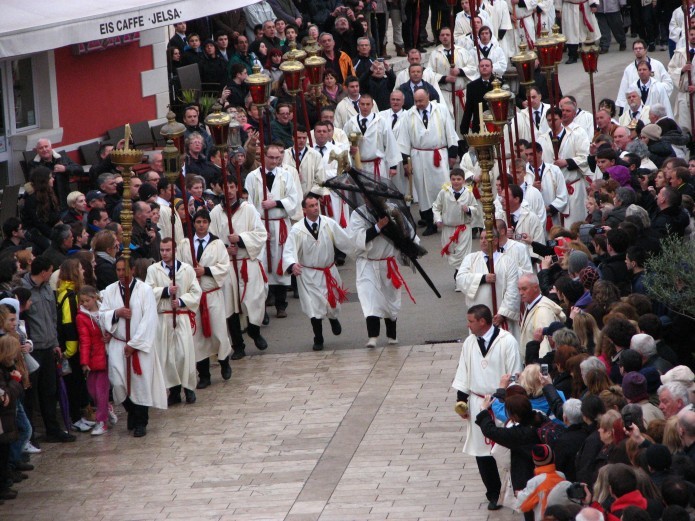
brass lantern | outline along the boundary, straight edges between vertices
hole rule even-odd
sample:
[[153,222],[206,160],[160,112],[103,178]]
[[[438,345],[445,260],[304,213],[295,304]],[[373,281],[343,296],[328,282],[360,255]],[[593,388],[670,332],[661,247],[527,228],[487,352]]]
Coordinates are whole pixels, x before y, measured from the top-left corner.
[[260,66],[256,64],[253,67],[253,74],[247,77],[246,82],[249,88],[249,91],[252,99],[252,103],[257,106],[264,106],[269,102],[272,80],[267,76],[260,73]]
[[319,86],[323,83],[323,75],[326,62],[324,58],[317,56],[311,56],[305,60],[306,73],[310,84],[313,88]]
[[589,40],[583,43],[579,51],[585,72],[592,74],[597,72],[597,65],[600,49],[594,42]]
[[231,118],[231,121],[229,125],[229,135],[228,146],[235,151],[242,148],[241,137],[240,133],[241,129],[241,125],[238,120],[235,114],[230,114]]
[[308,54],[303,50],[297,48],[296,42],[290,42],[289,46],[290,50],[283,55],[283,61],[295,61],[304,62]]
[[282,63],[279,67],[283,74],[287,90],[293,96],[302,90],[302,82],[304,67],[301,62],[293,60]]
[[508,122],[509,114],[509,105],[511,97],[511,93],[502,89],[500,81],[496,79],[492,82],[493,90],[484,95],[484,99],[487,101],[492,117],[493,123],[498,126],[503,126]]
[[559,64],[562,60],[565,46],[567,39],[564,35],[560,33],[560,27],[555,23],[552,28],[552,37],[555,39],[556,43],[555,64]]
[[556,51],[557,43],[555,39],[547,34],[547,31],[543,30],[540,38],[536,40],[535,44],[539,59],[541,70],[546,71],[553,70],[556,62]]
[[528,87],[535,83],[535,79],[534,75],[535,69],[535,64],[537,57],[536,53],[527,49],[527,44],[522,40],[519,45],[519,53],[511,58],[511,61],[515,66],[518,72],[518,77],[521,85]]
[[162,151],[164,172],[166,178],[170,184],[175,184],[181,170],[181,155],[179,151],[172,140],[168,138],[166,145]]
[[169,110],[166,117],[167,117],[168,122],[161,127],[160,133],[167,141],[171,140],[176,148],[177,148],[180,154],[184,154],[184,141],[183,137],[186,130],[185,125],[176,121],[176,116],[173,111]]
[[205,124],[209,127],[213,143],[216,147],[221,148],[226,147],[229,134],[229,127],[231,120],[231,115],[221,110],[222,108],[219,103],[215,103],[212,108],[212,112],[205,118]]
[[512,64],[505,72],[502,77],[504,85],[508,86],[509,91],[514,95],[518,94],[520,85],[518,71]]

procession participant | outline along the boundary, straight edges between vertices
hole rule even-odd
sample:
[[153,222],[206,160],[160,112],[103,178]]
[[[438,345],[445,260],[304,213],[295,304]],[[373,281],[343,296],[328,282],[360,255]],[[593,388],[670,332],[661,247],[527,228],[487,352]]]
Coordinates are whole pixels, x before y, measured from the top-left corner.
[[[478,15],[471,9],[471,0],[461,0],[461,4],[462,10],[456,15],[453,33],[454,40],[458,45],[459,40],[471,34],[472,34],[472,24],[474,23],[473,19],[477,17],[480,18],[481,25],[492,26],[492,21],[489,14],[485,11],[480,11]],[[475,27],[477,32],[479,26]]]
[[573,96],[567,95],[560,100],[559,105],[561,107],[565,104],[569,104],[573,106],[575,113],[574,119],[573,121],[585,130],[587,137],[591,140],[595,131],[592,113],[584,110],[578,107],[576,100]]
[[[268,278],[264,270],[261,259],[265,254],[264,248],[267,243],[267,232],[262,222],[260,214],[252,204],[238,197],[238,187],[235,179],[229,175],[227,185],[227,203],[231,209],[233,233],[229,230],[228,219],[222,204],[217,206],[211,211],[209,231],[220,239],[226,247],[229,258],[233,263],[236,257],[236,271],[232,266],[228,271],[233,278],[238,272],[238,278],[225,279],[223,287],[225,291],[225,304],[228,329],[232,340],[233,353],[230,358],[237,361],[245,356],[245,346],[243,341],[240,314],[244,314],[248,320],[247,333],[259,350],[265,350],[268,346],[267,342],[261,334],[260,329],[265,313],[265,303],[268,291]],[[223,353],[221,344],[218,353],[218,360]]]
[[359,114],[348,121],[345,125],[344,130],[347,135],[356,134],[361,135],[358,146],[350,146],[350,155],[354,158],[356,153],[359,152],[363,170],[374,178],[383,177],[394,177],[397,173],[397,165],[402,159],[391,126],[391,122],[382,117],[378,112],[374,113],[374,103],[370,94],[365,93],[361,96],[359,104]]
[[[191,404],[196,402],[195,388],[197,383],[195,361],[195,351],[192,328],[195,323],[195,313],[198,308],[202,290],[196,279],[196,275],[192,267],[174,258],[174,246],[171,238],[166,238],[160,242],[160,253],[162,261],[149,266],[145,282],[153,289],[158,317],[154,347],[162,368],[165,384],[169,391],[168,406],[181,403],[181,388],[183,387],[186,403]],[[175,326],[171,315],[176,315]]]
[[[547,112],[551,107],[550,104],[544,103],[542,101],[542,94],[540,90],[536,85],[529,88],[528,92],[530,96],[533,115],[533,120],[535,127],[534,131],[536,135],[550,131],[546,118]],[[526,103],[523,104],[526,105],[525,110],[520,111],[518,115],[523,121],[523,125],[528,125],[529,119],[528,107]]]
[[[529,49],[533,50],[536,39],[540,34],[541,28],[551,26],[550,19],[555,20],[555,9],[553,0],[529,1],[521,0],[511,1],[515,9],[517,26],[514,31],[515,35],[515,42],[519,42],[523,39],[527,44]],[[515,47],[511,48],[504,46],[508,52],[507,56],[512,56],[518,52],[518,45],[515,43]],[[505,43],[509,38],[505,38]]]
[[[506,71],[507,67],[507,58],[504,51],[496,41],[492,39],[492,29],[488,26],[484,25],[479,29],[478,36],[478,47],[480,51],[480,56],[481,60],[485,58],[490,59],[493,64],[493,74],[497,76],[502,77]],[[470,79],[477,79],[478,75],[478,55],[474,48],[467,48],[472,58],[474,66],[474,76]]]
[[[333,105],[328,105],[321,108],[319,121],[330,123],[330,138],[327,140],[333,144],[340,144],[349,145],[349,141],[343,130],[334,126],[334,122],[336,107]],[[311,142],[316,144],[316,137],[313,129],[311,132]]]
[[422,54],[418,49],[414,48],[409,50],[407,56],[408,66],[401,70],[396,76],[396,81],[394,87],[394,91],[399,89],[401,85],[408,82],[410,78],[409,66],[415,64],[419,64],[423,65],[422,79],[427,82],[435,88],[442,99],[443,95],[439,87],[439,84],[443,76],[428,66],[425,66],[422,62]]
[[[507,32],[513,29],[511,18],[509,5],[505,2],[494,2],[494,0],[483,0],[479,2],[479,13],[487,13],[490,18],[490,24],[487,26],[492,30],[492,34],[496,37],[498,45],[507,57],[507,49],[515,51],[515,43],[508,40],[513,40],[514,35],[512,34],[505,38]],[[513,52],[508,56],[513,56]]]
[[[516,158],[516,166],[517,180],[522,182],[518,186],[522,189],[523,201],[520,201],[522,207],[526,208],[537,217],[540,223],[544,234],[547,213],[546,212],[546,206],[541,191],[535,187],[533,183],[528,183],[525,178],[526,174],[526,169],[528,164],[524,158],[526,146],[521,148],[522,154],[522,158]],[[504,196],[500,179],[498,177],[497,186],[498,198],[501,200]],[[507,185],[510,186],[515,183],[512,174],[508,174]]]
[[436,87],[423,79],[424,66],[420,64],[411,64],[408,68],[409,77],[407,81],[400,85],[398,88],[404,95],[404,108],[407,110],[411,108],[414,104],[414,93],[417,88],[425,88],[428,92],[432,100],[439,102],[442,96],[441,91]]
[[[108,286],[101,294],[100,321],[111,335],[108,345],[109,380],[112,386],[114,403],[122,403],[128,414],[127,425],[135,437],[145,436],[149,417],[149,407],[167,409],[167,399],[166,388],[161,366],[155,347],[157,331],[153,326],[157,321],[157,304],[152,290],[149,285],[131,276],[126,282],[126,259],[122,257],[115,262],[118,281]],[[130,296],[128,306],[125,305],[126,284],[129,285]]]
[[669,90],[666,85],[659,80],[652,76],[652,62],[645,60],[638,62],[637,69],[639,78],[636,83],[637,88],[639,89],[642,102],[647,106],[652,106],[655,104],[660,104],[664,106],[666,110],[666,116],[673,119],[673,112],[671,107],[670,96],[673,86]]
[[[548,298],[542,295],[537,274],[524,274],[519,278],[518,287],[521,302],[524,307],[520,327],[520,339],[519,348],[522,360],[526,360],[526,348],[528,343],[534,340],[534,336],[537,330],[547,327],[554,322],[565,322],[566,317],[560,306]],[[551,347],[547,338],[543,339],[539,353],[534,353],[534,357],[537,355],[541,357],[545,355]]]
[[[683,129],[692,130],[693,124],[690,115],[690,93],[695,91],[695,82],[691,88],[689,78],[695,81],[695,76],[692,71],[692,59],[689,55],[691,49],[695,50],[695,27],[688,30],[688,43],[686,47],[676,49],[668,65],[668,71],[674,85],[677,85],[677,96],[675,102],[675,119],[678,125]],[[691,56],[695,56],[694,52]]]
[[[440,45],[431,52],[429,66],[433,71],[442,75],[439,85],[443,95],[439,100],[447,106],[454,120],[455,128],[459,128],[465,105],[464,98],[464,90],[467,83],[477,77],[477,68],[470,53],[461,46],[453,46],[452,32],[449,27],[442,27],[439,34]],[[452,98],[452,89],[454,93]]]
[[[547,232],[553,224],[560,224],[560,215],[567,207],[569,200],[568,190],[565,179],[560,168],[553,164],[552,145],[550,138],[546,140],[542,139],[535,144],[535,157],[533,151],[533,143],[523,150],[527,160],[525,182],[527,186],[533,187],[540,191],[544,202],[546,219],[541,223]],[[547,155],[544,150],[550,146],[551,156]],[[541,136],[550,136],[549,132]]]
[[440,191],[432,207],[434,222],[441,233],[441,240],[442,246],[441,255],[446,257],[450,267],[454,269],[455,276],[463,258],[471,252],[472,244],[472,220],[480,211],[472,192],[464,188],[465,174],[461,168],[454,168],[449,172],[450,184]]
[[[321,166],[324,176],[324,180],[334,178],[338,173],[338,164],[336,160],[330,160],[330,155],[334,150],[336,154],[349,149],[349,145],[341,143],[333,143],[330,139],[330,130],[331,125],[326,121],[319,121],[314,128],[314,149],[318,152],[321,157]],[[331,217],[337,221],[342,228],[347,228],[349,217],[349,205],[341,199],[339,195],[332,190],[321,188],[319,194],[325,194],[321,201],[321,208],[322,214]],[[336,262],[341,262],[338,258]]]
[[[380,111],[380,115],[390,124],[396,141],[397,141],[402,127],[403,122],[407,113],[403,108],[404,96],[400,90],[395,90],[391,92],[389,99],[390,109]],[[391,180],[398,190],[405,195],[415,195],[410,192],[404,173],[404,168],[401,160],[397,165],[397,172],[395,176],[391,177]]]
[[[511,222],[507,224],[508,229],[507,236],[514,237],[518,237],[522,244],[526,244],[527,253],[532,259],[538,256],[532,252],[530,241],[535,242],[544,243],[546,235],[544,228],[544,222],[542,223],[536,214],[527,206],[523,206],[524,198],[523,190],[517,185],[513,184],[509,184],[507,188],[509,204],[509,211]],[[501,218],[506,220],[507,200],[506,193],[503,193],[500,198],[502,206],[505,211],[495,217]],[[531,189],[536,190],[532,186],[526,189]],[[502,233],[500,229],[500,238],[502,237]]]
[[576,63],[578,58],[578,45],[588,41],[594,42],[600,39],[601,35],[600,29],[595,14],[599,5],[599,0],[563,0],[561,11],[561,25],[563,32],[567,39],[566,45],[568,52],[568,60],[564,63],[569,64]]
[[462,120],[460,129],[462,134],[468,134],[471,129],[475,132],[479,132],[480,127],[478,107],[481,102],[483,105],[483,110],[487,110],[488,106],[487,101],[483,98],[485,94],[493,89],[492,83],[493,79],[493,64],[491,60],[483,57],[478,64],[478,68],[480,76],[466,86],[466,106]]
[[283,256],[287,271],[296,276],[302,310],[310,319],[314,335],[313,351],[323,351],[324,343],[322,320],[328,317],[333,335],[340,335],[342,328],[339,320],[340,304],[347,300],[347,290],[343,287],[339,273],[334,261],[336,248],[345,254],[353,251],[353,245],[346,231],[330,217],[320,216],[319,196],[309,193],[304,198],[302,203],[305,219],[293,224]]
[[[359,102],[361,98],[359,78],[350,75],[346,80],[346,86],[347,96],[338,103],[335,109],[333,124],[337,129],[342,129],[349,120],[353,119],[360,113]],[[373,104],[372,112],[378,112],[378,108]]]
[[[589,139],[584,129],[573,121],[576,113],[573,104],[563,104],[561,108],[549,111],[547,119],[551,129],[550,133],[539,135],[538,140],[543,149],[543,161],[554,165],[560,168],[564,177],[568,198],[568,203],[562,214],[564,218],[564,226],[570,227],[572,223],[579,221],[583,222],[586,216],[585,204],[587,187],[584,180],[591,175],[587,159],[590,146]],[[556,161],[553,148],[554,140],[557,140],[558,152]]]
[[626,109],[619,118],[619,125],[624,126],[630,125],[632,121],[641,121],[647,126],[650,122],[649,116],[651,108],[643,103],[639,87],[635,84],[634,84],[627,87],[625,93],[627,106]]
[[464,257],[458,270],[456,278],[457,286],[464,295],[466,308],[478,304],[483,304],[493,309],[493,303],[492,292],[494,287],[497,303],[497,309],[493,318],[493,324],[513,332],[518,331],[519,311],[519,295],[517,285],[519,273],[518,267],[514,259],[510,256],[505,255],[499,251],[499,232],[493,228],[493,245],[494,273],[490,273],[488,266],[488,250],[487,234],[484,229],[480,235],[480,244],[481,250],[471,253]]
[[378,219],[375,211],[368,203],[354,210],[350,217],[349,233],[356,251],[356,284],[359,301],[366,320],[368,339],[366,347],[376,347],[380,331],[380,319],[384,317],[388,345],[397,345],[397,320],[401,305],[401,294],[403,285],[411,298],[410,290],[398,268],[396,258],[400,253],[392,241],[381,233],[385,226],[395,226],[387,215]]
[[478,304],[469,308],[467,312],[467,325],[471,333],[463,343],[455,378],[451,386],[457,391],[457,401],[465,404],[464,409],[460,414],[466,421],[467,433],[463,452],[476,458],[476,462],[485,488],[488,501],[488,510],[498,510],[503,507],[498,503],[501,490],[501,482],[495,459],[491,455],[491,448],[480,429],[471,419],[476,417],[481,410],[481,405],[486,396],[496,391],[503,376],[515,374],[521,371],[522,365],[517,341],[510,333],[494,325],[491,311],[486,305]]
[[399,148],[404,157],[410,156],[410,163],[405,166],[406,175],[412,175],[417,194],[420,214],[427,227],[423,235],[431,235],[437,232],[433,217],[432,204],[447,180],[450,168],[455,165],[458,148],[458,136],[454,127],[452,118],[447,108],[442,104],[430,102],[429,94],[425,89],[419,88],[414,92],[415,106],[407,112],[399,133]]
[[[298,191],[302,188],[296,186],[290,172],[279,166],[282,160],[283,148],[272,143],[265,148],[265,173],[259,168],[248,174],[245,183],[245,188],[248,194],[248,201],[256,207],[262,219],[266,220],[266,211],[268,220],[265,224],[270,234],[270,266],[268,266],[268,253],[261,256],[271,290],[273,291],[277,318],[287,318],[287,289],[290,285],[290,277],[282,266],[282,251],[288,235],[290,224],[290,216],[294,215],[302,199]],[[261,178],[266,175],[267,194],[263,194],[263,182]]]
[[673,90],[674,85],[672,80],[663,64],[658,60],[652,60],[647,53],[647,44],[641,39],[635,39],[632,45],[635,60],[625,67],[615,102],[616,106],[621,109],[627,109],[627,100],[626,96],[628,87],[635,85],[639,77],[637,68],[640,62],[644,60],[649,62],[652,68],[653,75],[656,80],[664,84],[666,90],[669,96]]
[[[320,153],[313,149],[307,146],[308,136],[306,128],[298,124],[296,139],[296,148],[299,152],[299,176],[302,195],[305,195],[310,192],[316,193],[320,193],[324,190],[319,186],[325,179],[322,164],[322,158]],[[284,151],[283,162],[283,167],[291,167],[296,169],[295,150],[295,146],[291,146]]]
[[[222,377],[225,381],[231,378],[232,371],[229,361],[231,349],[226,323],[219,318],[223,316],[228,319],[225,300],[225,285],[230,293],[230,260],[223,242],[215,235],[210,232],[212,217],[206,209],[199,209],[192,217],[195,234],[193,242],[194,246],[195,264],[191,257],[192,253],[187,241],[180,242],[180,255],[182,261],[192,266],[202,291],[200,303],[195,315],[196,325],[193,337],[195,348],[195,357],[199,380],[197,388],[203,389],[211,385],[210,364],[210,357],[216,355],[220,364]],[[218,204],[212,211],[224,207]],[[243,351],[243,340],[239,348]],[[233,334],[232,340],[239,340]]]
[[531,253],[526,243],[515,240],[509,237],[507,224],[504,219],[495,219],[495,226],[499,234],[498,243],[498,251],[510,257],[518,269],[518,277],[525,273],[533,273],[533,268],[531,262]]

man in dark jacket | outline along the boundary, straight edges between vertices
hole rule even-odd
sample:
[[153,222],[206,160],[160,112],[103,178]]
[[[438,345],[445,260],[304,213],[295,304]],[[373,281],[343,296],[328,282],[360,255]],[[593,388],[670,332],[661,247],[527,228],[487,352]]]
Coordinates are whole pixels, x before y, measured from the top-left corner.
[[150,258],[156,261],[161,260],[159,249],[160,241],[159,235],[151,221],[151,209],[149,204],[139,201],[133,204],[133,221],[132,226],[131,249],[133,258]]
[[616,190],[616,194],[614,198],[614,208],[610,211],[608,213],[605,219],[605,225],[613,228],[617,228],[619,224],[625,220],[627,208],[632,204],[635,203],[635,191],[626,187],[621,187]]
[[469,131],[478,132],[480,127],[478,105],[483,102],[483,110],[488,110],[488,105],[484,98],[485,94],[493,89],[492,85],[493,75],[492,77],[493,66],[492,61],[487,58],[482,58],[479,63],[479,67],[480,77],[466,85],[466,104],[460,128],[461,134],[468,134]]
[[659,192],[657,196],[657,204],[659,211],[652,218],[652,228],[663,238],[671,235],[675,235],[682,238],[689,223],[689,219],[687,213],[681,207],[682,196],[679,192],[671,187],[663,187]]
[[[568,481],[576,481],[576,470],[575,461],[577,453],[584,443],[589,433],[586,424],[584,423],[581,411],[581,401],[577,399],[568,399],[562,407],[563,413],[563,421],[567,429],[550,444],[555,454],[555,461],[557,470],[564,473]],[[544,386],[544,393],[547,399],[546,387],[552,388],[552,386]]]
[[390,95],[394,88],[396,78],[392,69],[388,66],[387,62],[378,62],[376,61],[372,63],[370,68],[364,72],[360,78],[360,86],[361,92],[372,93],[376,105],[381,108],[389,107],[390,103]]
[[606,280],[615,284],[619,289],[622,296],[627,296],[631,291],[631,277],[625,262],[625,253],[629,245],[629,237],[625,231],[618,229],[613,229],[608,231],[606,235],[609,258],[600,264],[598,268],[602,280]]
[[199,62],[199,66],[201,81],[205,90],[214,90],[216,95],[223,88],[226,82],[227,70],[227,63],[218,53],[216,43],[212,40],[206,40],[204,44],[204,49],[203,56]]
[[422,79],[424,67],[420,64],[410,64],[408,69],[410,78],[409,81],[399,86],[399,90],[404,94],[404,103],[403,108],[406,110],[410,109],[414,104],[414,93],[416,89],[421,87],[426,89],[429,95],[430,101],[435,101],[439,102],[439,95],[434,87],[429,83]]
[[213,28],[214,34],[223,33],[227,34],[230,42],[231,42],[240,35],[245,34],[246,22],[246,17],[243,9],[235,9],[215,15],[210,18]]
[[62,262],[67,259],[67,251],[71,248],[73,241],[73,235],[70,226],[66,224],[56,224],[53,228],[51,234],[51,245],[42,255],[50,261],[54,271],[59,269]]
[[56,193],[60,204],[61,211],[67,210],[67,196],[70,190],[69,187],[70,178],[74,176],[81,176],[83,173],[83,168],[75,163],[66,154],[60,154],[53,150],[51,141],[47,139],[39,139],[35,149],[37,154],[29,165],[29,170],[39,166],[44,166],[50,169],[54,173]]
[[302,15],[298,8],[294,4],[292,0],[268,0],[268,2],[277,18],[277,19],[285,21],[285,23],[295,25],[300,29],[303,23]]

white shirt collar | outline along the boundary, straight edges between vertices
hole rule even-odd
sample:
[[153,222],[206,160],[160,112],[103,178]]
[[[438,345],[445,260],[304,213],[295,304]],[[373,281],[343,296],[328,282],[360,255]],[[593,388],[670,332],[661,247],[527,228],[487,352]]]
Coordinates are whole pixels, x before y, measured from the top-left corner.
[[542,293],[541,293],[529,304],[526,306],[527,310],[532,308],[539,302],[542,297]]
[[491,325],[487,332],[480,338],[484,339],[486,346],[489,350],[490,346],[490,342],[494,333],[495,328],[494,325]]

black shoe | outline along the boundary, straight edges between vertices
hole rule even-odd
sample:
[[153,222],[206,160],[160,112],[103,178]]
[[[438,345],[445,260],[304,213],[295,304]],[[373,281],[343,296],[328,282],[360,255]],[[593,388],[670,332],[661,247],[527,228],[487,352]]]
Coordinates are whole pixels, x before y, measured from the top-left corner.
[[605,54],[609,52],[609,49],[607,48],[601,48],[599,54]]
[[619,51],[625,51],[626,49],[626,44],[624,43],[619,45]]
[[130,413],[128,413],[127,418],[127,429],[128,431],[132,431],[134,428],[134,422]]
[[299,293],[298,291],[294,291],[293,293],[293,297],[294,299],[298,299],[300,298]]
[[142,425],[138,425],[140,426],[135,426],[133,432],[133,436],[137,438],[146,436],[146,427]]
[[196,396],[194,390],[184,389],[185,398],[187,404],[194,404],[196,401]]
[[[573,57],[569,57],[565,64],[573,64],[577,63],[578,60],[576,56],[571,56]],[[489,506],[488,507],[489,509]]]
[[2,490],[0,490],[0,500],[12,500],[16,498],[18,494],[19,493],[15,490],[10,488],[6,488]]
[[18,483],[26,479],[28,479],[28,475],[23,473],[16,470],[10,470],[10,477],[14,483]]
[[500,510],[503,506],[498,504],[498,499],[494,499],[489,501],[487,508],[489,511],[493,511]]
[[436,226],[432,225],[428,225],[427,227],[422,234],[424,236],[428,236],[433,235],[437,233],[437,229]]
[[231,356],[231,360],[240,360],[244,358],[246,356],[245,351],[241,350],[243,351],[237,351],[233,352]]
[[312,348],[313,351],[322,351],[324,348],[323,342],[318,342],[315,340],[313,345]]
[[259,334],[256,338],[253,339],[256,348],[262,351],[267,349],[268,347],[267,341],[265,340],[263,336]]
[[655,50],[655,44],[653,43],[648,45],[648,52],[654,52]]
[[336,257],[334,262],[336,266],[343,266],[345,263],[345,258],[342,258]]
[[221,375],[224,380],[228,380],[231,378],[232,374],[232,369],[228,359],[225,359],[220,361],[221,371]]
[[44,441],[50,443],[60,443],[75,442],[77,437],[64,431],[58,431],[53,433],[45,435]]
[[196,387],[196,389],[204,389],[210,386],[211,382],[210,378],[200,378],[198,383]]
[[425,220],[421,219],[419,219],[417,223],[419,227],[420,226],[426,226],[427,224],[427,222]]
[[34,466],[28,463],[22,462],[19,462],[12,464],[15,470],[23,472],[34,470]]
[[269,323],[269,316],[267,312],[265,312],[264,315],[262,322],[262,325],[267,326]]
[[340,335],[342,331],[342,328],[340,323],[338,319],[329,319],[329,321],[331,328],[332,333],[336,336]]
[[172,392],[168,395],[167,401],[168,407],[182,403],[182,400],[180,394],[176,394]]

